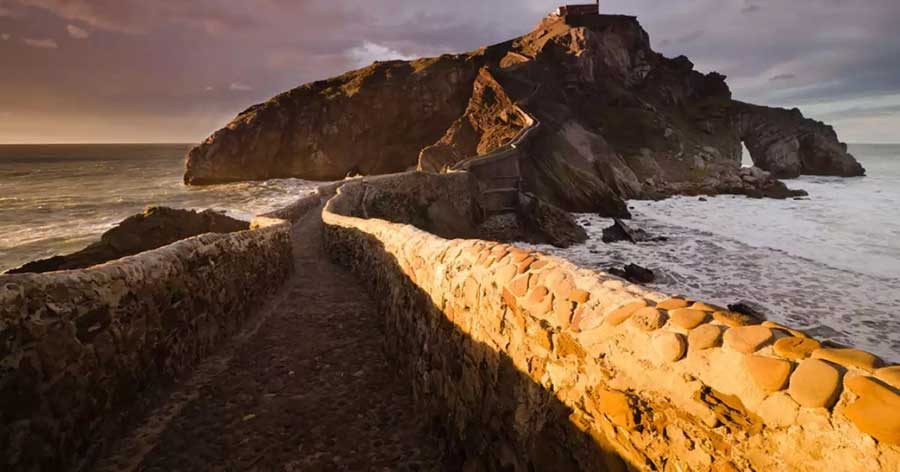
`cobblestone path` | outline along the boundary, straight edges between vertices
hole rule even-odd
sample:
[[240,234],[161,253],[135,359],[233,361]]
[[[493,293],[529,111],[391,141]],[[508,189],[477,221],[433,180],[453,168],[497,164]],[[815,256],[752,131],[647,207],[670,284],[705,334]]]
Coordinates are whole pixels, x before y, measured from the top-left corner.
[[287,471],[452,470],[457,468],[442,452],[441,441],[430,434],[416,416],[409,385],[386,363],[382,352],[379,319],[364,288],[351,274],[329,262],[320,246],[322,225],[318,211],[314,211],[295,226],[296,272],[276,300],[219,352],[203,361],[184,383],[97,463],[97,471]]

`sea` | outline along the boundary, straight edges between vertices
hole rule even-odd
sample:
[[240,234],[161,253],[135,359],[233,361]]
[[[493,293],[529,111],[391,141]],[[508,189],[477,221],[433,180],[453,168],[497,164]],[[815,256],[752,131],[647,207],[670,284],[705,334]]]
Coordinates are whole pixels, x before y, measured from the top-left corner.
[[[627,223],[668,239],[664,242],[638,244],[601,242],[602,229],[613,221],[590,214],[575,215],[590,234],[589,242],[566,249],[543,246],[537,248],[599,271],[633,262],[656,272],[657,280],[648,287],[665,293],[680,294],[722,305],[741,301],[755,303],[769,319],[806,330],[817,337],[869,350],[892,362],[900,361],[900,145],[850,144],[850,151],[865,165],[868,176],[860,178],[804,177],[787,181],[788,186],[808,191],[809,198],[784,200],[752,199],[740,196],[678,197],[656,202],[629,201],[634,218]],[[286,205],[317,184],[295,178],[190,188],[182,185],[183,159],[189,144],[140,145],[0,145],[0,272],[35,259],[79,250],[121,220],[151,205],[196,209],[215,208],[241,219]]]
[[76,251],[97,240],[100,235],[127,217],[142,212],[147,206],[166,206],[175,208],[220,210],[238,219],[249,220],[255,215],[282,207],[296,200],[303,191],[314,188],[316,183],[298,179],[285,179],[196,187],[183,185],[184,158],[192,144],[115,144],[111,145],[0,145],[0,273],[33,260]]

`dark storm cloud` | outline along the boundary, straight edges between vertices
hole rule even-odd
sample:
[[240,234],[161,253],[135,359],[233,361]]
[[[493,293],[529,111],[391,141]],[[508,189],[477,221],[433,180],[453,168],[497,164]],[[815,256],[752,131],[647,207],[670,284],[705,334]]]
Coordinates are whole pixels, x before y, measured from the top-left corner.
[[[368,0],[0,0],[0,34],[0,55],[9,73],[0,74],[0,107],[17,118],[0,121],[0,142],[26,138],[167,139],[196,141],[248,105],[303,82],[331,76],[376,59],[466,51],[528,32],[558,2],[542,0]],[[900,17],[900,3],[893,0],[686,0],[675,2],[652,0],[610,0],[601,2],[604,11],[637,15],[661,51],[670,56],[687,54],[700,70],[726,73],[738,99],[791,106],[900,92],[900,42],[894,28]]]

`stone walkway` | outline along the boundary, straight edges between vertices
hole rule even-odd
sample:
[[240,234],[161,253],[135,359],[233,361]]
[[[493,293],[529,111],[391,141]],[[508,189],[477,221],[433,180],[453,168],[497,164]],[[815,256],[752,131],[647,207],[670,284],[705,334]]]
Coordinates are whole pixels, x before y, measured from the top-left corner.
[[296,471],[441,470],[456,469],[441,451],[441,441],[429,434],[415,412],[409,385],[384,360],[378,316],[363,286],[349,273],[329,262],[321,247],[322,225],[319,212],[314,210],[295,226],[295,255],[297,271],[274,303],[221,351],[202,362],[189,378],[97,464],[96,471]]

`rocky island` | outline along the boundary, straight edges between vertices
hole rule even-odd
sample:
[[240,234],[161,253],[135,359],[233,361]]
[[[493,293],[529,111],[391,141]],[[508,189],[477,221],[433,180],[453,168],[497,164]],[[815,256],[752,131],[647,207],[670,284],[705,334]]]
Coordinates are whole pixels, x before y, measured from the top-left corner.
[[[857,176],[865,173],[830,126],[804,117],[800,111],[757,106],[733,100],[723,75],[699,73],[687,57],[667,58],[652,50],[649,36],[635,17],[614,15],[549,16],[527,35],[467,53],[410,61],[386,61],[327,80],[304,85],[249,108],[188,153],[184,181],[190,185],[285,177],[324,180],[338,180],[349,174],[385,174],[415,169],[441,173],[465,161],[497,151],[529,124],[529,116],[542,123],[520,159],[522,189],[570,211],[597,211],[607,216],[624,216],[623,198],[659,198],[676,194],[710,194],[731,193],[782,197],[794,195],[774,179],[795,177],[801,174]],[[746,145],[756,166],[764,172],[741,173],[741,143]]]
[[[699,193],[783,197],[793,194],[778,179],[804,173],[854,176],[864,172],[830,127],[792,111],[734,102],[722,75],[697,73],[687,58],[668,59],[650,50],[648,36],[633,17],[598,14],[595,5],[564,6],[523,37],[466,54],[384,63],[295,89],[251,108],[188,154],[185,180],[189,185],[282,177],[330,180],[289,206],[254,218],[249,224],[212,214],[156,209],[130,219],[85,252],[103,256],[89,262],[64,258],[26,273],[0,275],[0,462],[8,471],[101,470],[456,470],[651,471],[900,470],[900,368],[870,353],[834,343],[759,316],[745,303],[721,307],[686,295],[659,293],[621,278],[499,240],[539,239],[566,246],[586,237],[563,209],[626,217],[625,199]],[[618,222],[608,236],[638,242],[653,237]],[[155,235],[146,247],[133,245],[129,227]],[[757,168],[740,169],[741,142],[748,146]]]

